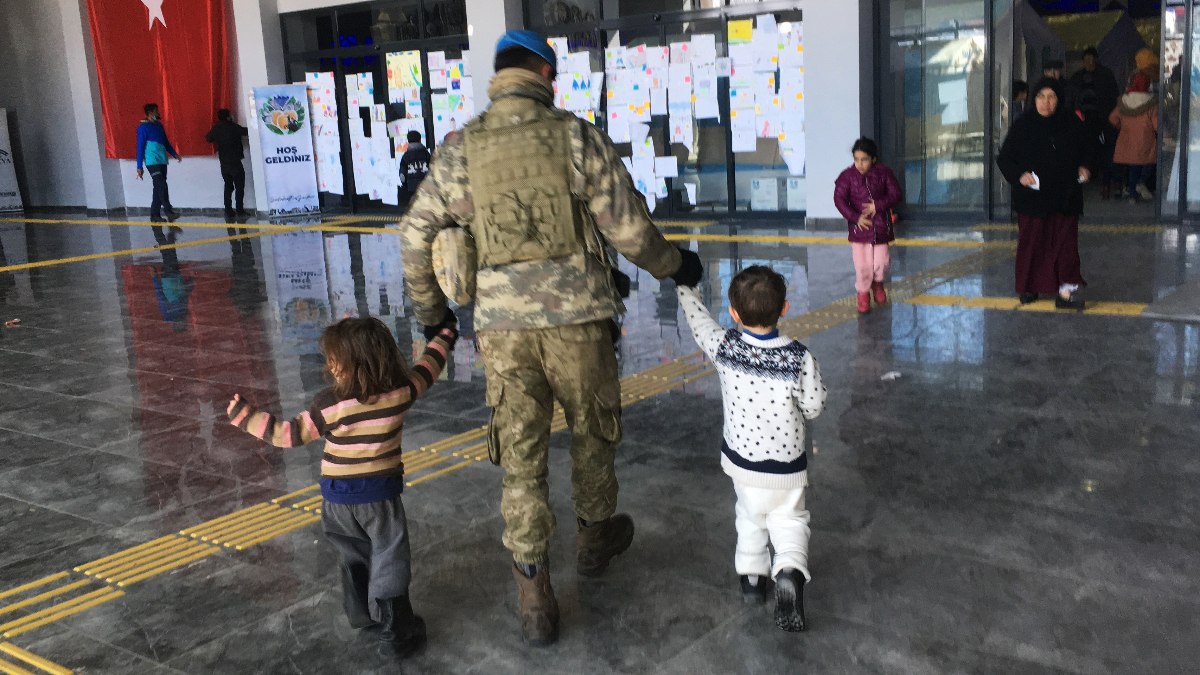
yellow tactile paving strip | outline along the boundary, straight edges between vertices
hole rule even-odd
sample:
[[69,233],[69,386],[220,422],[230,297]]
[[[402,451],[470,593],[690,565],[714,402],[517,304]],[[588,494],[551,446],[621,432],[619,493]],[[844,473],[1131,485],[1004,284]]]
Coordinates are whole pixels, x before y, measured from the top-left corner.
[[[10,643],[0,642],[0,673],[15,675],[23,675],[27,673],[43,672],[55,675],[71,675],[71,670],[18,647]],[[22,666],[32,666],[35,670],[28,670]]]
[[1022,305],[1017,298],[1005,297],[978,297],[955,295],[939,295],[924,294],[901,300],[909,304],[960,307],[966,308],[1028,312],[1044,312],[1109,316],[1140,316],[1148,304],[1138,303],[1098,301],[1086,302],[1084,310],[1057,309],[1053,300],[1045,299]]
[[[1150,224],[1080,224],[1079,229],[1080,233],[1099,234],[1157,234],[1163,232],[1169,226]],[[987,231],[1016,232],[1018,228],[1015,224],[995,223],[978,224],[970,229],[977,231]]]

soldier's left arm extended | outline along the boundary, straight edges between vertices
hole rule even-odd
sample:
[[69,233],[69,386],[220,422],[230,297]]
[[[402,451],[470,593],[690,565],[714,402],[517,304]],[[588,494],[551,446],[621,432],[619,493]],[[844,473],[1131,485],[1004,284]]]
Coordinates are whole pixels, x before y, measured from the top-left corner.
[[577,194],[583,199],[601,233],[613,247],[636,265],[659,279],[669,277],[679,269],[681,262],[679,250],[667,241],[654,224],[647,209],[644,197],[636,190],[629,174],[611,141],[594,125],[582,121],[581,128],[582,151],[575,156]]
[[436,280],[432,260],[432,244],[438,232],[457,223],[456,213],[466,213],[462,209],[464,200],[469,200],[469,187],[462,147],[462,134],[456,134],[440,146],[431,164],[429,173],[418,187],[410,207],[399,223],[402,234],[402,256],[406,286],[413,302],[415,316],[422,325],[431,326],[439,324],[446,313],[447,305],[446,297]]

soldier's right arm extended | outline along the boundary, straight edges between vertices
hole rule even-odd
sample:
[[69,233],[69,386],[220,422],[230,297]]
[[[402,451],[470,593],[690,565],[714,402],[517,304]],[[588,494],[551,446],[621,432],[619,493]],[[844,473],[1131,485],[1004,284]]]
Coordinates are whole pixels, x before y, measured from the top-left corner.
[[464,212],[464,201],[469,202],[469,187],[462,147],[462,134],[456,134],[440,146],[432,162],[428,176],[419,185],[411,206],[401,220],[399,226],[402,232],[402,256],[406,286],[413,302],[416,318],[423,325],[431,326],[440,323],[446,312],[446,296],[436,281],[432,260],[432,244],[438,232],[455,224]]
[[615,148],[606,136],[592,124],[583,123],[583,130],[583,197],[601,233],[617,250],[636,265],[659,279],[667,278],[678,270],[681,260],[679,250],[667,241],[654,224],[647,210],[644,197],[635,189],[631,178]]

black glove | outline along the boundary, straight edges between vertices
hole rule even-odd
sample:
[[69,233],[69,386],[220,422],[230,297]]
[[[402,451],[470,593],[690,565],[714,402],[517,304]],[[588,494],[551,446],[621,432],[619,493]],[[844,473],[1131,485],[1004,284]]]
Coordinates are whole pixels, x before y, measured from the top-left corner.
[[434,339],[444,328],[457,324],[457,318],[453,311],[447,307],[445,314],[441,323],[433,326],[422,326],[424,336],[427,341]]
[[679,268],[671,277],[679,286],[683,286],[696,287],[702,278],[703,272],[703,266],[699,257],[696,253],[686,249],[680,248],[681,258],[681,264]]

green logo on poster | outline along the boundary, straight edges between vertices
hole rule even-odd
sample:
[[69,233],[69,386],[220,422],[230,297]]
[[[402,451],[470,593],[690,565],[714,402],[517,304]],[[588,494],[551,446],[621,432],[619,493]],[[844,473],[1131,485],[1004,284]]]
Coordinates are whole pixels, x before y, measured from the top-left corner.
[[269,130],[279,135],[289,135],[297,132],[302,128],[305,120],[305,113],[304,106],[291,96],[274,96],[267,99],[259,111],[260,118]]

